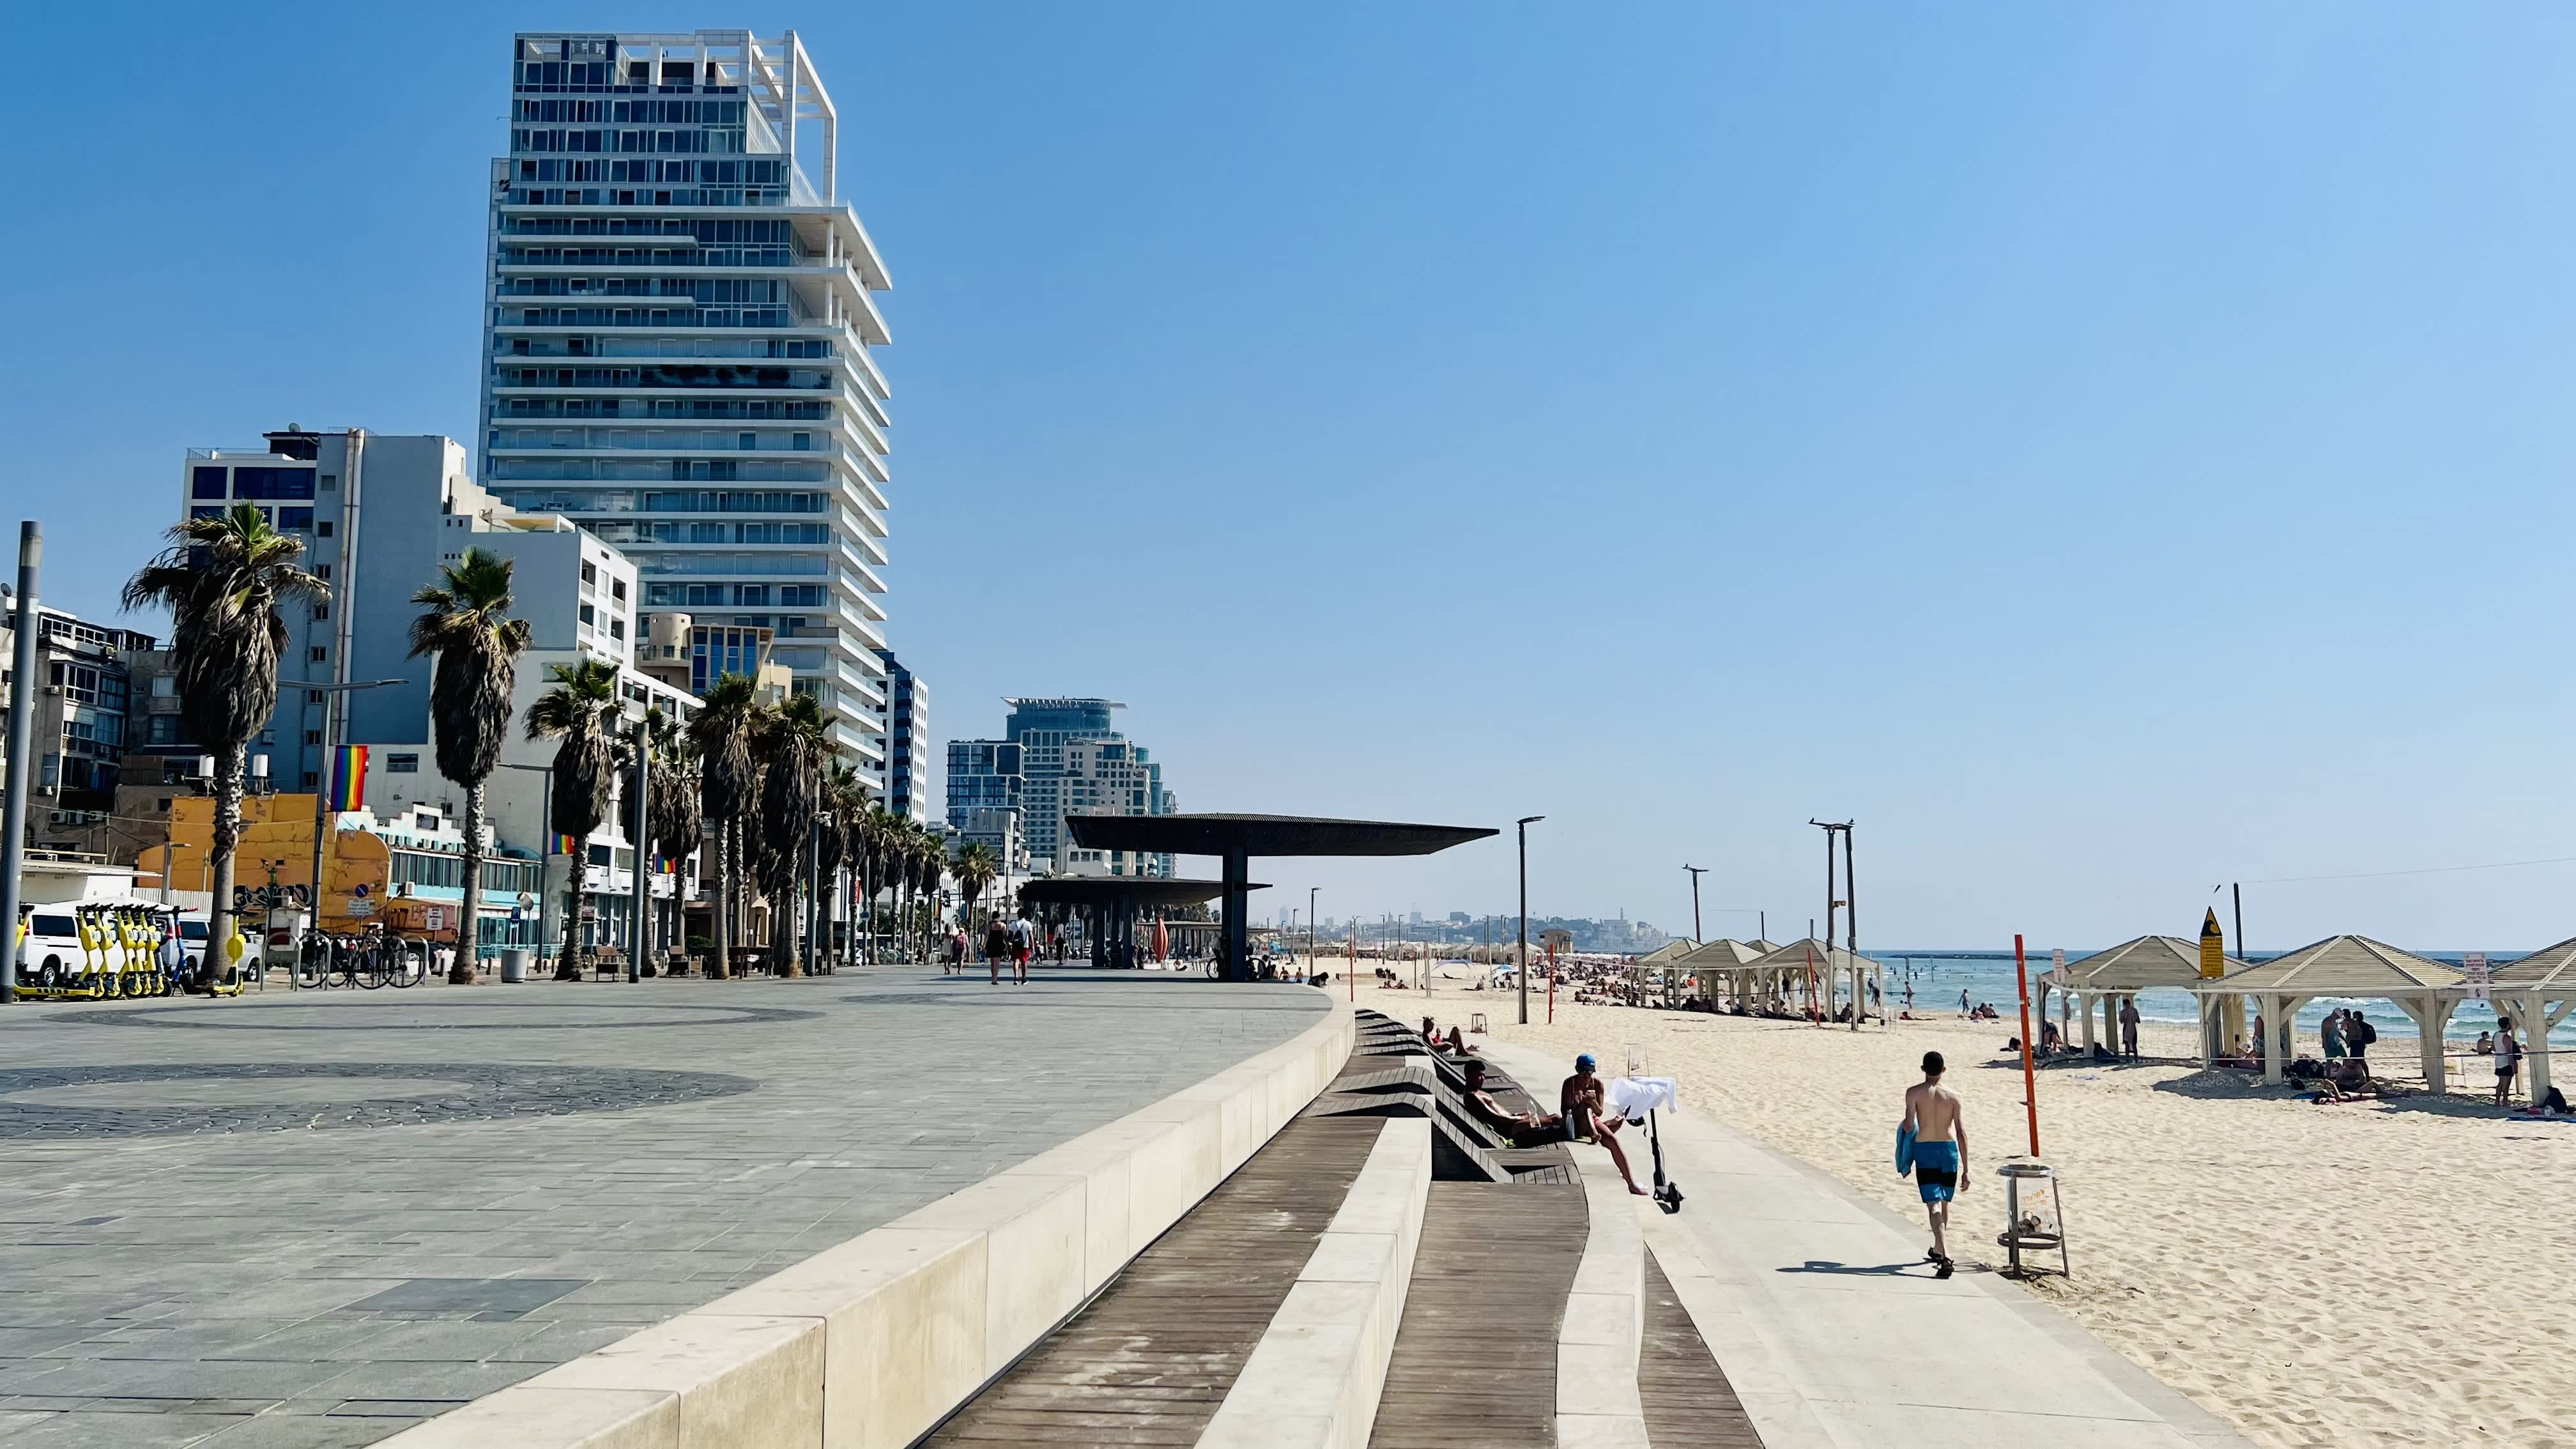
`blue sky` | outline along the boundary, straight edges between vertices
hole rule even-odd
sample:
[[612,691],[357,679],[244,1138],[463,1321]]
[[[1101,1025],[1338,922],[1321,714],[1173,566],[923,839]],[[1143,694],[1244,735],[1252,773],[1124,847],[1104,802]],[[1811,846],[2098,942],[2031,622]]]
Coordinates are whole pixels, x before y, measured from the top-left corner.
[[[503,146],[508,34],[521,27],[800,29],[844,112],[841,180],[890,262],[897,448],[890,637],[931,686],[937,738],[993,733],[1007,693],[1109,694],[1191,807],[1500,823],[1535,812],[1533,910],[1688,922],[1684,861],[1709,867],[1709,906],[1769,909],[1776,937],[1818,912],[1817,817],[1859,819],[1863,945],[2091,944],[2194,927],[2215,883],[2242,878],[2257,949],[2358,929],[2416,947],[2535,945],[2576,932],[2576,864],[2327,881],[2286,879],[2576,856],[2569,774],[2570,242],[2576,227],[2576,11],[2542,5],[1499,6],[1277,6],[442,7],[436,22],[380,7],[60,10],[22,24],[20,178],[8,228],[10,503],[49,525],[49,600],[102,614],[168,514],[180,452],[292,422],[473,436],[485,164]],[[1502,842],[1413,863],[1278,862],[1257,872],[1334,913],[1509,909],[1512,854]]]

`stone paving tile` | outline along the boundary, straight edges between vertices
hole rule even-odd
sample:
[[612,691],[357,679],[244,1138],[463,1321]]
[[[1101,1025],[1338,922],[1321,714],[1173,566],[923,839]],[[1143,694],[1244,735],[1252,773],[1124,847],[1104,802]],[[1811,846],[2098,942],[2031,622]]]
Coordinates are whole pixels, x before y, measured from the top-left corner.
[[[215,1449],[352,1449],[717,1297],[1289,1039],[1324,1010],[1312,992],[1127,974],[1049,973],[1018,991],[896,967],[854,978],[429,989],[398,999],[280,992],[230,1001],[0,1009],[0,1131],[11,1169],[0,1185],[0,1449],[210,1444]],[[579,1279],[581,1286],[534,1307],[366,1308],[378,1295],[449,1291],[418,1280]],[[370,1103],[368,1083],[461,1080],[468,1090]]]

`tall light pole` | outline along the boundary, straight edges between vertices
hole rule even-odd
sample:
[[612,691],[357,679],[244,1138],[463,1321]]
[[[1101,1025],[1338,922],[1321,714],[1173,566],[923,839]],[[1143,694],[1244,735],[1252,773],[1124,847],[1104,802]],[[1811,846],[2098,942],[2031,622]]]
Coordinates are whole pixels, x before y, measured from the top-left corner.
[[1308,912],[1309,942],[1309,976],[1313,975],[1319,968],[1319,960],[1316,947],[1318,919],[1315,910],[1320,887],[1310,887],[1310,903]]
[[16,1001],[17,934],[30,777],[36,763],[33,752],[33,702],[37,694],[37,634],[40,627],[36,590],[42,551],[42,525],[32,520],[22,522],[16,586],[12,669],[14,682],[7,713],[5,803],[0,803],[0,830],[6,833],[0,844],[0,1002]]
[[1521,817],[1516,823],[1519,852],[1519,883],[1520,891],[1517,957],[1518,1003],[1518,1024],[1528,1025],[1527,940],[1527,881],[1526,826],[1544,820],[1544,816]]
[[1704,944],[1701,923],[1700,896],[1700,876],[1706,873],[1706,869],[1685,864],[1682,868],[1690,875],[1694,914],[1694,944]]

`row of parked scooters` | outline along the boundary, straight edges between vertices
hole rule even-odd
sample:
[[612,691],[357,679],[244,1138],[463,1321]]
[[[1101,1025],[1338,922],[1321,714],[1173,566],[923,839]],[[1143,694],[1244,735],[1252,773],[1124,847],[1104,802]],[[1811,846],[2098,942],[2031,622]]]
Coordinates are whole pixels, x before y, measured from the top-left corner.
[[237,965],[227,964],[207,988],[205,926],[202,919],[187,920],[179,910],[138,899],[32,906],[22,912],[13,947],[19,954],[18,994],[43,999],[96,1000],[166,996],[183,989],[211,990],[211,995],[240,995],[244,982]]

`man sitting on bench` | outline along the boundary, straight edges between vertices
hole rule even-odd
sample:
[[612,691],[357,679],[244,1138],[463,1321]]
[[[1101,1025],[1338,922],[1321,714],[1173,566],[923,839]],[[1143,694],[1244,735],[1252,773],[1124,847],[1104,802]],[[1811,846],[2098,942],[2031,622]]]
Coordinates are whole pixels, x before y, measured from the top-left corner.
[[1502,1107],[1484,1087],[1488,1064],[1479,1058],[1470,1058],[1461,1063],[1466,1081],[1468,1102],[1479,1118],[1518,1147],[1562,1139],[1564,1124],[1561,1116],[1511,1112]]
[[1562,1083],[1560,1104],[1569,1136],[1574,1140],[1597,1142],[1607,1150],[1632,1195],[1649,1196],[1636,1182],[1623,1149],[1615,1134],[1625,1122],[1623,1114],[1605,1107],[1603,1080],[1597,1075],[1595,1059],[1587,1053],[1575,1058],[1575,1072]]

